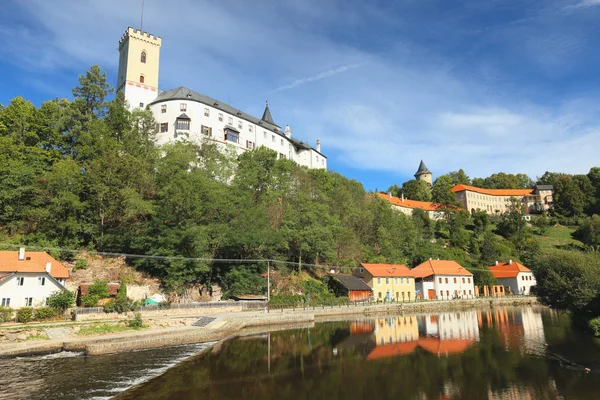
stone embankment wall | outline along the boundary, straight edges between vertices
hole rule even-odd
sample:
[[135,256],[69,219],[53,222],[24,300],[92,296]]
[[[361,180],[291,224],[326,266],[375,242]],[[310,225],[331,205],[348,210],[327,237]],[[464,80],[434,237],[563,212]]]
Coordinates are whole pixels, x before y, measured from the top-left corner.
[[[207,315],[219,313],[241,312],[243,307],[232,302],[232,306],[213,308],[209,307],[170,309],[162,309],[147,311],[141,311],[142,318],[171,317],[178,316],[201,315]],[[100,312],[98,313],[86,313],[84,314],[78,313],[76,317],[76,321],[112,320],[125,320],[133,318],[134,314],[133,312],[120,314],[116,313],[108,313]]]

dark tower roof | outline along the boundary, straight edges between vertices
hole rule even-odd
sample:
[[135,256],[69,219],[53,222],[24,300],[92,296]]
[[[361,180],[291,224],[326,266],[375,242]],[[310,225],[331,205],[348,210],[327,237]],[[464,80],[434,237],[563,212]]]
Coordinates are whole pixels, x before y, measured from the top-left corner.
[[277,126],[274,122],[269,108],[268,104],[267,102],[263,115],[261,119],[266,122],[271,124]]
[[432,174],[423,161],[422,159],[421,161],[418,170],[415,174],[415,177],[417,177],[424,174]]

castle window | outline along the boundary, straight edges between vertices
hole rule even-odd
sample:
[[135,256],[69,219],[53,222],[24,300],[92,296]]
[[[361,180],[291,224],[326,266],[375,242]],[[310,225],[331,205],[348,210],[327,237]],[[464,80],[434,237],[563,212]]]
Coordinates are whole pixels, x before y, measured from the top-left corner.
[[167,109],[167,105],[161,105],[161,113],[166,113]]
[[229,125],[233,125],[233,118],[231,117],[228,118],[228,123]]
[[252,125],[249,125],[249,132],[252,132],[253,130],[253,129]]
[[243,123],[242,121],[238,121],[238,127],[239,129],[243,129]]
[[209,109],[207,108],[205,108],[204,111],[204,115],[205,117],[209,117],[210,113]]
[[239,143],[239,133],[231,129],[225,129],[225,140],[229,142],[235,143]]
[[263,131],[264,140],[265,139],[267,138],[267,134],[266,131]]
[[190,120],[188,119],[178,118],[176,122],[177,131],[178,130],[189,130],[190,128]]
[[187,104],[185,103],[180,103],[180,110],[181,112],[185,112],[187,109]]
[[283,146],[284,144],[284,142],[282,138],[280,141],[280,145]]
[[273,144],[275,141],[275,137],[276,136],[272,135],[272,140]]
[[144,83],[144,76],[142,75],[141,74],[139,79],[140,83]]
[[223,120],[223,115],[224,114],[220,113],[218,115],[218,119],[221,123]]
[[202,125],[201,127],[201,131],[203,135],[204,134],[210,137],[211,135],[212,137],[212,129],[213,128]]
[[254,143],[251,141],[246,141],[246,147],[249,149],[253,149],[254,147]]
[[141,61],[142,63],[146,63],[146,52],[143,51],[141,54]]
[[168,132],[168,123],[161,123],[160,126],[160,132],[163,133]]
[[140,102],[139,105],[140,108],[143,108],[144,107],[144,103],[142,102]]

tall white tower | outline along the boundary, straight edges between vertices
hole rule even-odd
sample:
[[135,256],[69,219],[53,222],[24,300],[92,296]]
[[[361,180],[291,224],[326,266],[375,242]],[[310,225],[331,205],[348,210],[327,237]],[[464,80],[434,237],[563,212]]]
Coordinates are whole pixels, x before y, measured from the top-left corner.
[[135,30],[129,26],[119,42],[119,64],[117,90],[124,92],[125,98],[128,104],[129,109],[140,108],[144,108],[157,97],[158,93],[159,65],[160,58],[161,38],[140,30]]

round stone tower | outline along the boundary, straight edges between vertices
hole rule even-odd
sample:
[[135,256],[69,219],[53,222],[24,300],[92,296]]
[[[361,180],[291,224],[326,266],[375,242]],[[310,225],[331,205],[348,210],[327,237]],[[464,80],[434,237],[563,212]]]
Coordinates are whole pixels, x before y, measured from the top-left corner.
[[424,181],[430,184],[431,186],[432,182],[432,173],[427,167],[424,163],[422,159],[421,161],[418,170],[415,174],[415,179]]

